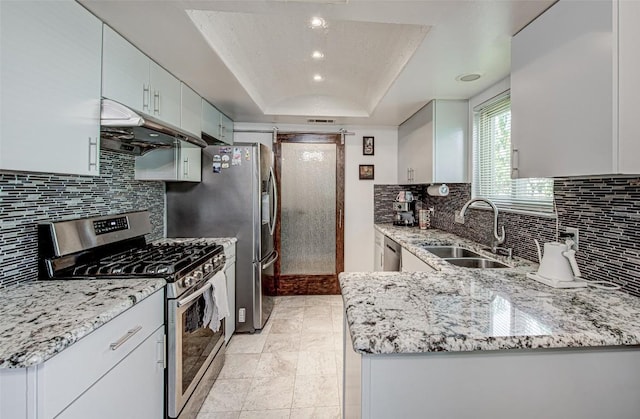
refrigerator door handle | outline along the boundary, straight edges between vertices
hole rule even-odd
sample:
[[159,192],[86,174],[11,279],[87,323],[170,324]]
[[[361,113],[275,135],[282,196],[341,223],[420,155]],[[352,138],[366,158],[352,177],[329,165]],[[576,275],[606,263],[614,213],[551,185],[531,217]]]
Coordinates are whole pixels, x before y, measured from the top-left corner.
[[270,175],[273,193],[274,204],[274,208],[272,216],[272,219],[270,219],[270,234],[273,236],[275,229],[278,210],[278,192],[275,175],[274,174],[272,166],[270,169]]
[[271,254],[273,255],[269,261],[262,265],[262,270],[264,270],[268,268],[275,263],[279,256],[278,252],[276,251],[275,251]]

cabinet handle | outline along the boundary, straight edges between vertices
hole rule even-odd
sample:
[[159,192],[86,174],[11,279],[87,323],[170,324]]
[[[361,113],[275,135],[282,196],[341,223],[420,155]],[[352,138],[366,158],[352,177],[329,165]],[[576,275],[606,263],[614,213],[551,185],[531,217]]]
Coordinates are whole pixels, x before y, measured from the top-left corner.
[[410,173],[411,169],[409,168],[407,168],[407,181],[410,182]]
[[154,113],[158,114],[159,116],[160,112],[160,92],[156,90],[155,92],[154,90]]
[[162,358],[157,361],[158,364],[162,364],[164,370],[165,368],[166,370],[166,334],[163,334],[162,339],[156,343],[160,346],[159,353],[160,351],[160,358]]
[[110,349],[115,351],[116,350],[135,335],[137,333],[141,330],[142,330],[142,326],[139,325],[134,328],[130,330],[123,336],[115,342],[110,344]]
[[88,154],[89,152],[88,159],[88,168],[89,172],[98,170],[98,155],[97,157],[98,149],[98,141],[97,136],[95,140],[90,137],[89,136]]
[[518,178],[519,176],[519,150],[517,149],[513,149],[512,152],[512,160],[511,164],[512,168],[512,173],[511,177],[514,178]]
[[148,86],[143,83],[143,103],[142,107],[144,111],[145,109],[149,112],[150,92],[150,86]]
[[183,176],[188,177],[189,173],[189,158],[187,157],[186,156],[183,162]]

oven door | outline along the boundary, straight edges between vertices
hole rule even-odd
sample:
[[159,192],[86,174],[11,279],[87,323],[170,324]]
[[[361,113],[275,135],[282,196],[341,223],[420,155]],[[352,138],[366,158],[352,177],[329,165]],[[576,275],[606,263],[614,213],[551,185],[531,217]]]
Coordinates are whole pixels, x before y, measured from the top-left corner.
[[200,288],[179,299],[168,300],[168,415],[173,418],[177,417],[200,381],[203,375],[224,342],[224,319],[221,323],[220,329],[215,333],[206,325],[202,321],[204,313],[205,303],[204,294],[210,290],[211,285],[205,282]]

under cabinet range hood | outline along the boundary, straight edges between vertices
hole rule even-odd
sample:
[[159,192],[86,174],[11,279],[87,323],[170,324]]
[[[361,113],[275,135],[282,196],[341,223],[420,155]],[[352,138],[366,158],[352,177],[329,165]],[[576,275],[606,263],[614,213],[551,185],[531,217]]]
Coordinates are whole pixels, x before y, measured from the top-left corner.
[[178,128],[160,121],[148,115],[137,112],[118,102],[107,99],[102,99],[101,108],[101,148],[117,152],[139,156],[156,149],[176,147],[180,141],[185,141],[203,148],[207,146],[206,142]]

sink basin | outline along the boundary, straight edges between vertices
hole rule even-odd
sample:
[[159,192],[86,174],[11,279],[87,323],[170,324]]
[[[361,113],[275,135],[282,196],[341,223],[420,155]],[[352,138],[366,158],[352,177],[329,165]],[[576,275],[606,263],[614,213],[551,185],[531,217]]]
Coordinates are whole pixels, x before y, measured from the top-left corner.
[[489,259],[477,257],[467,257],[465,258],[444,258],[444,260],[451,264],[461,267],[470,268],[509,268],[509,266],[497,261]]
[[468,249],[456,246],[424,246],[423,248],[428,251],[439,257],[444,258],[482,258],[482,256]]

